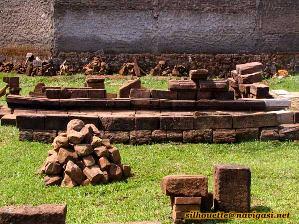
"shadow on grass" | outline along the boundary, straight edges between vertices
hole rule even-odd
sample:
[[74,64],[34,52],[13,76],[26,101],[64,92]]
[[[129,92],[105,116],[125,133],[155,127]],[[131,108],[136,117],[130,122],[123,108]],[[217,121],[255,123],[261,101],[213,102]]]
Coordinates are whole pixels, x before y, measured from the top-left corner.
[[260,213],[266,212],[270,212],[273,210],[269,207],[265,206],[255,206],[251,208],[252,212],[262,212]]

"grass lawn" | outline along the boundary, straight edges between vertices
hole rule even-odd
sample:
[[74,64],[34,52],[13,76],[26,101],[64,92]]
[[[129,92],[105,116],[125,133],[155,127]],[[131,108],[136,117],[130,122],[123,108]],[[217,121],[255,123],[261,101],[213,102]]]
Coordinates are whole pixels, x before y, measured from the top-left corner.
[[[91,186],[68,189],[57,187],[45,187],[41,176],[36,174],[37,170],[43,163],[51,146],[46,144],[18,141],[18,130],[14,127],[0,127],[0,206],[20,204],[67,203],[68,207],[67,220],[69,224],[83,224],[111,222],[145,221],[149,220],[170,223],[170,199],[162,194],[160,188],[160,181],[165,175],[174,174],[201,174],[209,176],[209,190],[213,191],[213,165],[219,163],[225,163],[242,164],[250,167],[252,171],[252,206],[255,211],[290,212],[291,219],[287,220],[276,220],[271,223],[299,223],[299,147],[298,143],[286,142],[251,142],[231,145],[227,144],[218,145],[206,144],[161,144],[138,146],[118,145],[123,159],[123,163],[131,165],[135,175],[126,182],[122,182],[99,186]],[[42,77],[30,77],[22,76],[21,80],[24,95],[34,88],[35,83],[42,81],[49,85],[82,86],[85,78],[81,75],[71,76],[46,78]],[[146,87],[165,89],[168,82],[161,80],[156,80],[150,77],[141,79]],[[111,79],[106,82],[108,92],[116,92],[118,87],[124,81]],[[266,223],[270,221],[252,221],[231,221],[231,223]],[[272,85],[278,88],[285,85],[282,83],[273,83]],[[295,87],[290,80],[291,88]]]

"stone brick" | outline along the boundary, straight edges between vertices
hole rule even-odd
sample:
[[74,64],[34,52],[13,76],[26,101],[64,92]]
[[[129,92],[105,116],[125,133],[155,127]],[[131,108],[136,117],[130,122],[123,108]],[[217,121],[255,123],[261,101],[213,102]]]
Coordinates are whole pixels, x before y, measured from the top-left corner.
[[120,166],[115,164],[111,164],[111,166],[110,166],[108,171],[109,177],[112,181],[119,181],[123,179],[123,175],[122,170]]
[[195,113],[194,124],[194,129],[231,129],[232,127],[232,116],[230,115],[220,114],[210,115],[203,113]]
[[74,146],[74,149],[78,155],[79,156],[83,157],[86,156],[90,155],[94,151],[91,145],[89,144],[78,144]]
[[185,90],[181,91],[177,91],[177,99],[180,100],[196,100],[197,96],[197,91],[195,90]]
[[235,98],[235,92],[233,91],[227,91],[225,92],[215,92],[214,95],[214,99],[219,100],[234,100]]
[[251,85],[250,89],[250,93],[254,95],[255,97],[260,99],[261,98],[267,98],[269,95],[269,86],[266,85],[261,83],[255,83]]
[[72,188],[78,185],[71,177],[66,174],[64,174],[64,177],[61,183],[61,187]]
[[110,117],[102,117],[100,118],[102,125],[106,131],[130,131],[135,129],[135,118],[132,116],[112,116]]
[[87,177],[92,184],[98,184],[102,183],[103,179],[104,181],[104,176],[102,171],[101,170],[99,166],[95,165],[94,166],[88,167],[86,167],[83,171],[83,172]]
[[201,205],[202,198],[200,197],[175,197],[174,200],[174,204],[177,205]]
[[74,162],[70,160],[71,161],[68,161],[65,169],[65,173],[73,180],[79,185],[81,185],[81,184],[86,178],[82,171]]
[[123,176],[126,178],[133,176],[132,175],[131,167],[128,165],[121,165],[122,170],[123,172]]
[[46,89],[45,92],[46,97],[49,99],[57,99],[64,98],[60,95],[62,95],[61,90],[62,89]]
[[160,128],[163,130],[188,130],[193,129],[193,123],[194,119],[193,116],[161,116],[160,119]]
[[34,130],[33,133],[33,141],[41,142],[46,143],[52,143],[57,135],[57,131],[53,130],[44,130],[38,131],[40,130]]
[[202,91],[198,91],[197,94],[197,100],[201,100],[204,99],[209,100],[214,98],[214,94],[213,92],[209,92],[205,91],[204,92]]
[[205,129],[201,130],[189,130],[183,131],[183,142],[188,143],[195,143],[208,142],[208,143],[212,142],[213,137],[213,133],[212,129]]
[[122,131],[105,131],[103,138],[104,137],[110,139],[111,143],[125,143],[123,144],[129,143],[130,137],[130,132]]
[[68,161],[72,160],[76,160],[78,158],[77,153],[73,150],[68,149],[64,148],[60,148],[58,152],[58,160],[60,164],[67,164]]
[[102,171],[108,170],[111,164],[107,158],[105,157],[101,157],[99,160],[99,165]]
[[43,115],[23,115],[21,116],[17,116],[16,120],[17,122],[17,127],[20,129],[27,129],[40,130],[44,130],[45,128],[45,116]]
[[66,114],[49,114],[45,116],[45,129],[48,130],[66,130],[67,125],[69,121],[68,115]]
[[163,99],[176,100],[177,98],[177,93],[176,91],[160,90],[151,90],[151,97],[154,98],[159,99]]
[[130,92],[130,98],[151,98],[151,94],[150,90],[144,89],[131,89]]
[[125,109],[130,108],[131,102],[130,104],[130,99],[128,98],[129,99],[121,98],[118,98],[114,99],[111,101],[112,103],[110,106],[109,103],[107,107],[110,108],[116,108],[120,109],[124,108]]
[[169,80],[168,85],[169,90],[177,91],[178,90],[195,90],[196,88],[196,83],[191,80]]
[[[187,212],[178,211],[174,211],[173,209],[172,214],[172,219],[174,220],[184,220],[185,218],[185,213]],[[183,221],[181,222],[184,223]]]
[[86,124],[94,124],[97,128],[101,128],[100,123],[100,121],[97,115],[87,115],[77,114],[79,115],[74,114],[70,114],[69,116],[69,120],[77,119],[81,120]]
[[162,190],[164,194],[168,196],[177,197],[202,197],[207,196],[208,192],[208,181],[207,177],[199,175],[171,175],[163,178],[161,185]]
[[[173,100],[169,103],[171,103],[171,108],[168,109],[177,110],[193,110],[195,106],[195,102],[197,101],[194,100]],[[161,100],[160,103],[161,105]]]
[[103,99],[107,97],[106,90],[104,89],[90,89],[86,91],[87,93],[87,97],[93,99]]
[[196,204],[198,205],[188,204],[189,205],[183,204],[185,205],[174,205],[173,207],[173,211],[177,212],[181,211],[182,212],[197,211],[201,210],[200,209],[200,205]]
[[152,132],[152,141],[156,143],[166,142],[167,140],[167,135],[166,131],[162,130],[155,130],[153,131]]
[[167,130],[166,135],[167,133],[167,141],[174,142],[182,142],[183,140],[183,132],[181,131],[175,131]]
[[236,129],[236,139],[238,142],[249,141],[258,140],[259,138],[259,129],[257,128],[245,128],[243,129]]
[[299,124],[284,124],[279,127],[279,134],[281,138],[281,139],[286,140],[299,140]]
[[5,114],[1,119],[1,125],[4,126],[16,126],[16,115],[14,114]]
[[299,113],[297,110],[294,115],[294,119],[295,123],[299,123]]
[[294,122],[294,112],[288,111],[277,111],[276,113],[275,111],[277,118],[278,124],[293,124]]
[[41,205],[39,206],[12,206],[2,207],[0,210],[0,223],[3,224],[59,224],[66,224],[66,217],[67,209],[66,205]]
[[235,165],[216,165],[214,169],[214,206],[215,210],[218,210],[228,212],[250,212],[250,196],[251,174],[251,170],[247,167]]
[[60,186],[62,181],[62,177],[60,176],[45,176],[44,178],[44,182],[46,186]]
[[130,134],[130,143],[133,144],[147,144],[151,143],[151,141],[152,131],[144,130],[139,130],[135,131],[131,131]]
[[263,128],[261,131],[260,140],[265,141],[281,140],[280,139],[279,132],[278,128],[274,128],[270,127],[271,128]]
[[244,75],[239,75],[237,80],[238,80],[239,85],[240,84],[250,84],[260,82],[262,82],[263,78],[262,73],[258,72],[259,73],[255,73]]
[[110,156],[111,159],[113,163],[117,164],[121,164],[121,158],[120,153],[118,149],[114,147],[108,149]]
[[233,128],[250,128],[269,127],[278,126],[277,115],[274,113],[252,113],[254,114],[235,115],[233,117]]
[[135,124],[136,130],[155,130],[160,128],[160,118],[157,116],[152,115],[150,114],[146,115],[142,114],[138,115],[136,113],[135,120]]
[[22,141],[33,141],[33,130],[20,130],[19,136],[19,140]]
[[109,152],[107,148],[104,146],[99,146],[101,147],[96,147],[94,150],[95,154],[100,158],[103,157],[107,157],[109,156]]
[[69,143],[76,144],[74,145],[80,144],[83,140],[85,136],[80,132],[73,130],[72,130],[68,132],[67,135],[69,142]]
[[89,167],[95,165],[96,162],[95,161],[94,157],[91,155],[87,156],[86,156],[82,158],[82,160],[85,166]]
[[252,62],[250,63],[240,64],[236,65],[236,69],[238,74],[243,75],[259,72],[262,72],[263,70],[263,64],[259,62]]
[[129,98],[131,89],[140,89],[141,87],[141,83],[140,79],[135,79],[137,80],[132,80],[126,83],[121,87],[120,86],[118,97],[121,98]]
[[131,106],[131,108],[136,109],[147,109],[160,108],[160,101],[158,99],[142,98],[134,98],[130,100]]
[[207,80],[209,73],[210,72],[206,69],[199,69],[195,70],[190,70],[189,75],[190,79],[194,81],[195,82],[199,81],[200,80]]
[[229,88],[227,80],[223,81],[217,81],[213,80],[211,81],[200,81],[199,84],[199,90],[203,92],[218,92],[216,91],[223,92],[228,91]]
[[208,195],[204,197],[202,197],[201,206],[201,211],[208,212],[210,212],[212,209],[214,203],[213,202],[213,193],[208,193]]
[[248,97],[250,93],[251,87],[253,84],[239,84],[239,88],[240,92],[243,94],[243,97]]
[[216,143],[232,143],[236,142],[236,134],[235,130],[223,129],[219,129],[214,131],[213,132],[213,142]]

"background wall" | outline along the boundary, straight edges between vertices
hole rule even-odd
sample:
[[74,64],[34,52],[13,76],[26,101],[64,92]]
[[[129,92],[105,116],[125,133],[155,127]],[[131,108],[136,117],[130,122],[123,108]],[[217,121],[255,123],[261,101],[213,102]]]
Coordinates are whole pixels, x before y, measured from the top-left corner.
[[299,52],[299,1],[295,0],[174,0],[103,0],[99,1],[89,0],[55,0],[55,6],[55,38],[54,45],[56,51],[70,52],[75,51],[99,51],[103,53],[193,53],[203,52],[208,53],[245,53],[268,52]]
[[25,57],[27,52],[37,52],[40,56],[49,55],[53,45],[54,32],[53,27],[53,17],[54,5],[52,0],[0,0],[0,54],[8,56],[19,56]]

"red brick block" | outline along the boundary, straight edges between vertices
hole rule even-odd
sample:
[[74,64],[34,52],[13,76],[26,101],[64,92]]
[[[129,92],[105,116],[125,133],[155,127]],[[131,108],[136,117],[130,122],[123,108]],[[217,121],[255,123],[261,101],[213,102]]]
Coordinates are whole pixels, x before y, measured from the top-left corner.
[[45,116],[43,115],[20,115],[22,116],[17,116],[16,120],[17,122],[17,127],[20,129],[27,129],[40,130],[44,130],[45,128]]
[[135,131],[131,131],[130,134],[130,143],[136,145],[147,144],[151,143],[151,140],[152,132],[147,130],[139,130]]
[[281,139],[286,140],[299,140],[299,124],[284,124],[279,127],[279,134],[281,138]]
[[155,130],[153,131],[152,132],[152,141],[155,143],[159,143],[168,141],[167,140],[167,132],[163,130]]
[[237,79],[239,84],[250,84],[260,82],[264,79],[263,78],[262,73],[258,72],[258,73],[249,74],[245,75],[239,75]]
[[48,130],[62,130],[60,131],[66,130],[67,125],[69,121],[69,119],[68,114],[49,114],[45,116],[45,129]]
[[151,98],[151,91],[147,89],[131,89],[130,92],[130,98]]
[[163,178],[161,185],[162,190],[164,194],[168,196],[177,197],[203,197],[208,195],[208,178],[204,176],[198,175],[171,175]]
[[250,93],[256,96],[256,98],[267,98],[269,95],[269,86],[266,85],[261,83],[255,83],[251,85],[250,89]]
[[196,83],[191,80],[169,80],[168,86],[169,84],[169,90],[177,91],[178,90],[195,90],[196,88]]
[[235,130],[223,129],[219,129],[214,131],[213,132],[213,142],[216,143],[235,143],[236,141],[236,134]]
[[135,120],[135,126],[136,130],[158,130],[160,127],[160,118],[158,116],[152,115],[142,115],[144,114],[137,115],[136,113]]
[[263,70],[263,64],[259,62],[250,62],[252,63],[240,64],[236,65],[236,69],[238,74],[243,75],[255,73],[264,71]]
[[3,224],[59,224],[66,224],[66,217],[67,209],[66,205],[41,205],[36,207],[30,206],[10,206],[4,207],[0,209],[0,223]]
[[19,140],[22,141],[33,141],[33,130],[20,130],[19,135]]
[[183,132],[181,131],[175,131],[167,130],[166,135],[167,133],[167,141],[174,142],[182,142],[183,140]]
[[163,99],[176,100],[177,98],[177,93],[176,91],[160,90],[151,90],[151,97],[154,98],[159,99]]
[[174,200],[174,204],[177,205],[201,205],[202,199],[202,197],[175,197]]
[[122,143],[124,144],[129,143],[130,137],[130,133],[126,131],[105,131],[103,138],[105,138],[110,139],[111,143]]
[[274,113],[254,113],[254,114],[234,115],[233,118],[233,128],[250,128],[269,127],[278,126],[278,124],[277,115]]
[[8,114],[4,115],[1,119],[1,125],[4,126],[16,126],[16,115],[14,114]]
[[208,143],[212,142],[213,137],[213,133],[212,129],[206,129],[202,130],[189,130],[183,131],[183,142],[186,143],[197,143],[208,142]]
[[259,129],[257,128],[245,128],[243,129],[236,129],[236,140],[239,142],[249,141],[258,140],[259,138]]
[[230,115],[214,114],[216,115],[207,115],[206,113],[202,113],[198,112],[200,113],[195,113],[194,124],[194,129],[231,129],[232,127],[232,116]]
[[52,143],[57,135],[57,131],[49,130],[45,130],[37,131],[39,130],[35,131],[34,129],[33,134],[33,141],[47,143]]
[[227,212],[250,212],[250,194],[251,176],[251,172],[248,167],[233,165],[216,165],[214,171],[214,209]]
[[180,100],[196,100],[197,96],[197,91],[195,90],[185,90],[181,91],[177,91],[177,99]]
[[203,81],[199,82],[199,90],[203,92],[218,92],[216,91],[223,92],[228,91],[229,88],[227,80],[223,81]]
[[104,89],[90,89],[86,91],[88,92],[87,97],[93,99],[103,99],[107,97],[106,92],[106,90]]
[[127,83],[126,83],[119,89],[119,93],[118,97],[121,98],[129,98],[130,94],[130,90],[133,89],[140,89],[141,87],[141,83],[140,79],[135,79],[137,80],[132,80]]
[[160,119],[160,128],[163,130],[188,130],[193,129],[193,120],[194,120],[193,116],[161,116]]
[[135,129],[135,118],[132,116],[112,116],[110,117],[100,117],[100,119],[103,129],[109,131],[130,131]]
[[97,89],[105,89],[105,79],[103,77],[99,76],[87,76],[86,79],[86,86],[89,87]]

